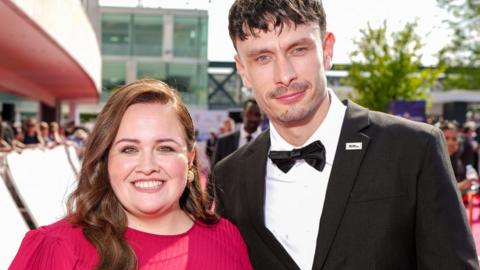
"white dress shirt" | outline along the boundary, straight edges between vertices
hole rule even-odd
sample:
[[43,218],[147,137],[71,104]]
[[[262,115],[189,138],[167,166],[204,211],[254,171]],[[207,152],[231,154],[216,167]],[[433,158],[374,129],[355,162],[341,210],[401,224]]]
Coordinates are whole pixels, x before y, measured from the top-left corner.
[[[267,159],[266,178],[265,219],[266,226],[283,246],[299,267],[303,270],[308,270],[312,269],[319,226],[329,179],[345,113],[346,107],[330,89],[329,92],[331,100],[327,115],[320,126],[301,148],[319,139],[325,147],[326,153],[326,164],[322,172],[318,171],[302,160],[298,160],[294,166],[285,174],[269,159]],[[292,146],[281,137],[273,125],[270,125],[271,150],[289,151],[297,147]]]
[[246,131],[245,132],[245,127],[242,123],[240,130],[240,135],[238,148],[239,148],[247,143],[248,143],[247,138],[248,135],[252,136],[251,141],[255,139],[257,136],[261,134],[261,127],[259,126],[256,131],[250,134]]

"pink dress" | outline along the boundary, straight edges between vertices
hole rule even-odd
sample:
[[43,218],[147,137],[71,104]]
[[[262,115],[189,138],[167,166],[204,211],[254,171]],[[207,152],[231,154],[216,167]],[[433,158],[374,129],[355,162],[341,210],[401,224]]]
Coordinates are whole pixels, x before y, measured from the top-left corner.
[[[217,224],[209,226],[197,221],[187,232],[177,235],[168,236],[151,234],[128,228],[125,234],[126,239],[132,247],[137,257],[139,269],[146,270],[160,269],[165,270],[202,269],[208,270],[225,269],[231,270],[252,269],[247,253],[246,246],[237,228],[227,220],[221,219]],[[28,232],[25,237],[18,252],[9,269],[13,270],[22,269],[34,270],[39,269],[93,269],[98,262],[98,255],[95,248],[83,235],[81,228],[72,225],[64,219],[53,224]]]

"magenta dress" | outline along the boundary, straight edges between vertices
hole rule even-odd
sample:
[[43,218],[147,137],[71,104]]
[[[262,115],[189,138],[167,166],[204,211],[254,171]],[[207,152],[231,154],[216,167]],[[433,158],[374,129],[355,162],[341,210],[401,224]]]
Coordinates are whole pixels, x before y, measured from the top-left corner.
[[[137,257],[139,269],[146,270],[178,270],[189,269],[222,270],[226,269],[231,270],[252,269],[247,253],[246,246],[237,228],[227,220],[221,219],[217,224],[208,226],[200,222],[196,222],[187,232],[177,235],[167,236],[147,233],[128,228],[125,234],[126,239],[132,247]],[[64,219],[53,224],[28,232],[25,237],[18,252],[9,269],[13,270],[22,269],[34,270],[66,269],[93,269],[98,262],[98,255],[95,248],[83,235],[81,228],[72,225]]]

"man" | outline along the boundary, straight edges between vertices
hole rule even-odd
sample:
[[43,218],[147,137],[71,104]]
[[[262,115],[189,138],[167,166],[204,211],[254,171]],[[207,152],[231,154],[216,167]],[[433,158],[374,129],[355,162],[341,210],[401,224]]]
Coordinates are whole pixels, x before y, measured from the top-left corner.
[[224,135],[218,138],[216,144],[212,159],[212,165],[216,164],[216,163],[230,154],[242,146],[246,144],[257,137],[261,133],[261,129],[259,128],[262,118],[261,112],[259,107],[255,99],[249,99],[244,102],[242,115],[243,123],[240,129]]
[[270,120],[270,128],[251,143],[218,163],[212,176],[216,182],[216,206],[219,212],[238,226],[247,244],[251,261],[255,269],[374,269],[379,270],[402,269],[478,269],[475,247],[456,188],[442,133],[435,127],[368,110],[348,101],[342,103],[326,85],[325,70],[331,68],[334,42],[334,35],[326,31],[325,15],[320,0],[236,0],[229,11],[229,32],[237,51],[236,64],[245,86],[252,88],[257,101]]

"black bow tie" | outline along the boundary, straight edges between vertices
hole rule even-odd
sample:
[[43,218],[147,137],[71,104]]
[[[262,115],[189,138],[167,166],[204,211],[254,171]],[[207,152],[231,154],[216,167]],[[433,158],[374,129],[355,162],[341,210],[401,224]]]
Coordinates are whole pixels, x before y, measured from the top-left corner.
[[279,169],[286,173],[292,168],[296,161],[296,160],[303,159],[311,166],[318,170],[318,171],[322,171],[325,165],[325,149],[322,143],[317,140],[306,146],[302,148],[294,149],[291,151],[270,151],[269,157],[275,165],[276,164]]

